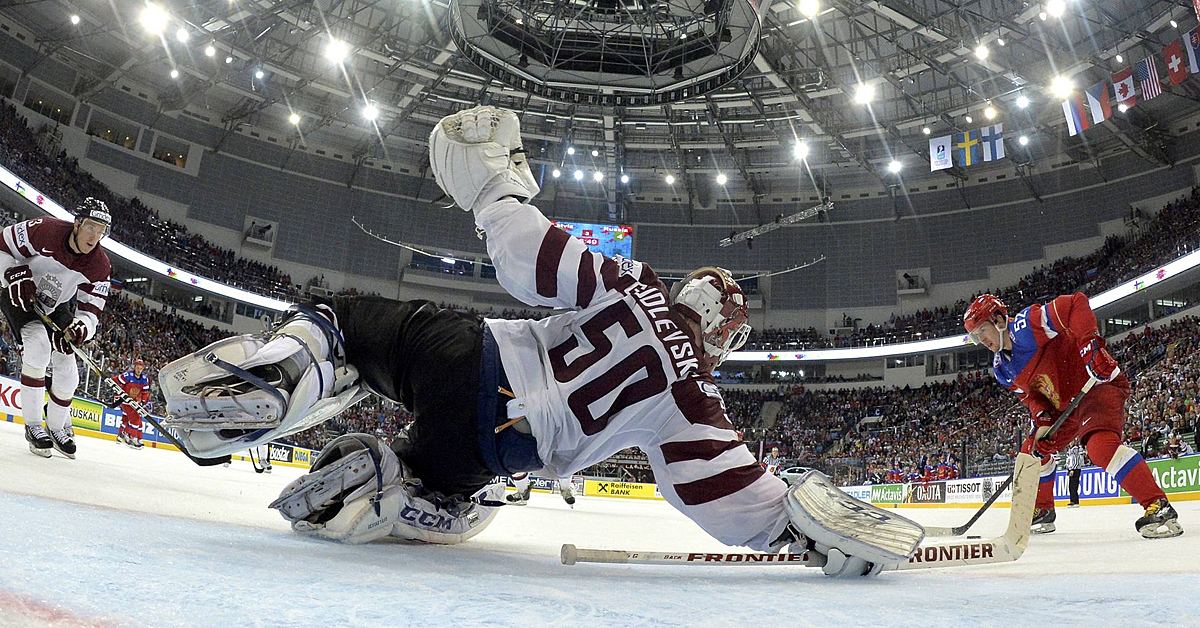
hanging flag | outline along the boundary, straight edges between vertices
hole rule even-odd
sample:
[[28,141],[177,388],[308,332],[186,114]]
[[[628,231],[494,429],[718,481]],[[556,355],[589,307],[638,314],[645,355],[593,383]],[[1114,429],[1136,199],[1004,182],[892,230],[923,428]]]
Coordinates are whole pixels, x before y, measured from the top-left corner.
[[[1200,73],[1200,27],[1199,27],[1188,32],[1182,37],[1185,51],[1188,59],[1188,64],[1189,72],[1193,74]],[[1200,2],[1200,0],[1195,1]]]
[[1005,157],[1005,150],[1003,140],[1003,124],[999,123],[994,125],[983,127],[980,131],[981,142],[983,149],[983,161],[996,161]]
[[1074,94],[1072,97],[1062,103],[1063,110],[1067,123],[1070,136],[1075,136],[1091,127],[1091,123],[1089,117],[1085,111],[1082,95]]
[[1112,116],[1112,109],[1108,93],[1107,82],[1102,81],[1086,89],[1084,93],[1086,106],[1090,115],[1093,124],[1099,124]]
[[1168,77],[1172,85],[1178,85],[1185,81],[1189,75],[1186,58],[1182,39],[1175,39],[1169,43],[1164,47],[1162,52],[1164,60],[1168,70]]
[[1112,75],[1115,99],[1118,104],[1123,104],[1129,107],[1136,105],[1137,101],[1137,93],[1133,76],[1133,71],[1129,68],[1125,69]]
[[981,161],[981,147],[978,130],[972,130],[964,133],[960,133],[954,134],[953,144],[953,164],[962,167],[968,167]]
[[1139,90],[1144,100],[1149,100],[1162,94],[1161,82],[1157,73],[1157,68],[1153,57],[1147,57],[1133,66],[1133,74]]
[[951,168],[953,165],[951,154],[951,135],[930,139],[929,146],[931,172]]

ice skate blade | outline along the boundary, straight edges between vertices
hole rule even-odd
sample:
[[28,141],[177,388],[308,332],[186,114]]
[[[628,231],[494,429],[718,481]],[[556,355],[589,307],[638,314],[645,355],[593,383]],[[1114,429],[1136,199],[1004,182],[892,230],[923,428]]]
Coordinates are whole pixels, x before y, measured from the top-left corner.
[[1183,530],[1177,521],[1172,520],[1158,524],[1150,524],[1142,527],[1139,531],[1144,538],[1151,539],[1173,538],[1183,534]]
[[1031,533],[1036,534],[1046,534],[1054,532],[1057,529],[1053,523],[1045,523],[1031,528]]
[[35,447],[31,444],[29,447],[30,452],[41,457],[46,458],[50,458],[52,455],[52,448],[41,449]]

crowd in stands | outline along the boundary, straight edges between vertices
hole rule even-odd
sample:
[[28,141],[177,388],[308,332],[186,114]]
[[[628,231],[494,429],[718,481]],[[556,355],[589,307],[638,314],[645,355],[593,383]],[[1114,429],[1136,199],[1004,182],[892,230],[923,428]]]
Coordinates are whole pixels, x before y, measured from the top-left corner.
[[[1151,218],[1139,213],[1135,220],[1139,227],[1128,235],[1109,237],[1099,249],[1084,257],[1065,257],[1037,268],[1013,285],[986,291],[998,296],[1015,310],[1057,295],[1080,291],[1094,295],[1152,270],[1162,264],[1196,250],[1200,244],[1200,188],[1196,188],[1188,197],[1171,202]],[[912,314],[893,315],[886,324],[870,324],[860,328],[861,320],[848,315],[843,315],[843,326],[854,329],[850,334],[828,336],[813,328],[754,330],[746,346],[746,350],[773,351],[848,347],[911,341],[960,334],[962,314],[971,299],[963,299],[952,305],[922,310]]]
[[284,299],[298,299],[299,290],[290,277],[274,266],[239,257],[234,251],[220,247],[189,231],[181,224],[161,218],[156,211],[146,206],[138,198],[128,199],[117,196],[102,183],[80,168],[76,160],[59,151],[53,155],[46,154],[39,145],[38,134],[54,133],[52,129],[44,128],[35,133],[11,103],[4,102],[0,109],[0,163],[67,209],[73,208],[84,198],[90,196],[105,201],[113,215],[113,237],[147,254],[189,271],[248,290]]

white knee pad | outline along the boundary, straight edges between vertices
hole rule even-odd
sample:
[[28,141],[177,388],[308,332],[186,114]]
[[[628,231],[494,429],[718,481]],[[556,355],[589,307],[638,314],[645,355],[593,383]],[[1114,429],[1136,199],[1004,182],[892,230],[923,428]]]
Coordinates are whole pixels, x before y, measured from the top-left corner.
[[510,477],[511,480],[518,493],[523,492],[530,485],[531,479],[527,473],[515,474]]
[[[33,321],[23,326],[20,330],[20,339],[22,346],[22,373],[34,377],[44,377],[45,369],[49,366],[51,357],[51,346],[48,333],[44,325],[39,321]],[[31,370],[40,368],[40,375],[35,375]],[[30,371],[26,372],[27,367]]]
[[77,359],[74,354],[68,354],[54,353],[51,359],[51,364],[53,368],[53,375],[50,386],[51,395],[60,400],[70,400],[76,392],[79,382],[79,376]]

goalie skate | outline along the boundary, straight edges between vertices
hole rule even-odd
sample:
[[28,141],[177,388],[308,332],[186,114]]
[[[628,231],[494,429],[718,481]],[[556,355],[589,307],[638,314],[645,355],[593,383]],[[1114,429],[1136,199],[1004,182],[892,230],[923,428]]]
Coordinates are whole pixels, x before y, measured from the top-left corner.
[[363,449],[344,457],[317,473],[312,473],[301,477],[278,498],[269,504],[269,508],[276,509],[289,521],[295,521],[307,518],[312,513],[324,512],[335,504],[340,504],[345,497],[368,482],[375,480],[377,467],[368,450]]

